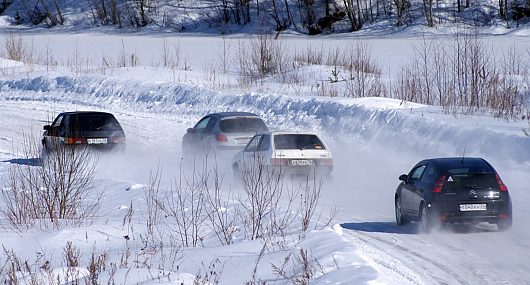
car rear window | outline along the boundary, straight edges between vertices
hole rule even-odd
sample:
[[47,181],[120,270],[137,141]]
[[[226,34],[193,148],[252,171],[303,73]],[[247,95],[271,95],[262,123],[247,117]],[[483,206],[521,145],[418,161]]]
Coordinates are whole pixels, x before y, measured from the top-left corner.
[[102,114],[79,114],[72,117],[70,121],[71,127],[74,130],[83,132],[90,131],[123,131],[120,125],[114,116]]
[[471,189],[496,188],[499,188],[495,173],[459,173],[457,174],[452,174],[448,175],[444,184],[444,192],[457,192],[468,191]]
[[242,133],[255,132],[268,131],[267,127],[261,118],[227,118],[220,121],[220,128],[221,132],[226,133]]
[[325,149],[324,145],[321,141],[316,135],[306,134],[284,134],[282,135],[275,135],[274,140],[275,148],[280,150],[289,149]]

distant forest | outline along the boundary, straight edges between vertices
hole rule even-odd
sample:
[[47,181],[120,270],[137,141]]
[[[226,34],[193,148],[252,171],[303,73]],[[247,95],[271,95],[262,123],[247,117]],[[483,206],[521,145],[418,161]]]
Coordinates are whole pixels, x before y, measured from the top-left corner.
[[140,28],[151,26],[180,31],[190,31],[202,27],[216,28],[223,33],[228,33],[235,29],[251,25],[279,32],[289,29],[309,34],[317,34],[331,32],[347,32],[358,31],[371,24],[382,23],[396,27],[421,24],[431,28],[444,23],[462,23],[478,26],[502,24],[510,28],[527,22],[530,17],[530,0],[0,0],[0,13],[12,16],[14,24],[41,25],[49,27],[81,24],[97,26],[107,26]]

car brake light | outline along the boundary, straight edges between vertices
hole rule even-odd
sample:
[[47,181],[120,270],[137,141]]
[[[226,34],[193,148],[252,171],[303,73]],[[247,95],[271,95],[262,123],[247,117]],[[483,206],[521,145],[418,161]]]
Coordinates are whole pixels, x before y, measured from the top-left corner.
[[499,214],[498,213],[498,218],[501,219],[508,219],[509,217],[507,214],[503,213]]
[[86,139],[82,138],[66,138],[66,144],[70,145],[77,144],[85,144],[87,143]]
[[227,136],[222,134],[217,134],[219,135],[216,135],[215,139],[220,142],[228,142],[228,140]]
[[432,190],[433,193],[441,193],[442,191],[443,185],[446,178],[445,174],[444,176],[443,174],[436,182]]
[[289,165],[289,161],[288,159],[278,158],[271,158],[270,161],[271,165],[280,166],[284,166]]
[[499,186],[500,191],[503,192],[507,192],[508,190],[507,186],[505,185],[501,179],[498,174],[496,174],[496,178]]
[[318,160],[318,165],[322,165],[327,166],[333,165],[333,159],[329,158],[324,158],[326,159],[322,159]]
[[126,138],[121,136],[117,137],[113,137],[112,139],[112,143],[118,144],[123,143],[127,142],[126,141]]

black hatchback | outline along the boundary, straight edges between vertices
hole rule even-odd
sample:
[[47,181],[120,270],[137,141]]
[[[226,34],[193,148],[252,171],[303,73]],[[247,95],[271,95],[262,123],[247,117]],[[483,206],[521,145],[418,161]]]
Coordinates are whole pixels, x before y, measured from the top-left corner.
[[429,232],[435,224],[448,223],[469,223],[488,222],[497,225],[498,230],[508,230],[512,225],[512,208],[511,199],[507,188],[494,168],[485,160],[481,158],[455,157],[453,158],[440,158],[423,160],[416,164],[408,174],[403,174],[398,178],[402,181],[395,191],[395,211],[396,221],[399,226],[406,224],[410,221],[420,221],[420,232]]
[[43,127],[44,131],[42,143],[45,150],[52,150],[60,146],[67,146],[84,145],[99,149],[124,149],[126,140],[125,134],[121,126],[117,120],[112,114],[104,112],[82,111],[76,112],[65,112],[58,115],[54,120],[51,125],[47,125]]

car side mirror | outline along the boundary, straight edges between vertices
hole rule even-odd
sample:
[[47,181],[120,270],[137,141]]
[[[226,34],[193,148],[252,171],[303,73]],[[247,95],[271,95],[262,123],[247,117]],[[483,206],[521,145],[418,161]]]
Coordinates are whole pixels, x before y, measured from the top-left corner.
[[406,182],[408,178],[409,177],[405,174],[403,174],[399,176],[399,180]]
[[50,125],[45,125],[44,127],[43,125],[43,130],[48,131],[52,128],[51,127]]

